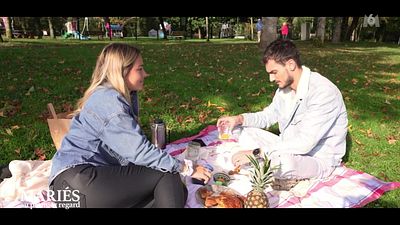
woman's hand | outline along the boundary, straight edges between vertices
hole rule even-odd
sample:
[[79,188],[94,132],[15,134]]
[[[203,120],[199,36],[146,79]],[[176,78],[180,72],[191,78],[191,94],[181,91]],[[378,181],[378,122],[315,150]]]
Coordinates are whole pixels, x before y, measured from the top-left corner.
[[196,167],[192,175],[190,176],[193,178],[195,178],[199,180],[204,180],[204,184],[207,184],[211,177],[212,176],[210,171],[204,167],[202,166],[196,166]]
[[250,161],[247,156],[249,155],[253,155],[253,150],[247,150],[245,151],[240,151],[234,154],[233,153],[232,160],[231,158],[233,164],[235,167],[243,165],[250,162]]

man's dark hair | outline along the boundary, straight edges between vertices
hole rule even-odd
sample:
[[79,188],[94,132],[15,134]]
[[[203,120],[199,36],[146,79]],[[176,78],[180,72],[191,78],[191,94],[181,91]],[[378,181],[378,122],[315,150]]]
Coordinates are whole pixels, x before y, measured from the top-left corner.
[[301,67],[300,54],[294,43],[290,40],[280,39],[274,41],[268,46],[264,52],[263,59],[263,63],[266,64],[269,60],[273,60],[280,64],[284,65],[288,60],[293,59],[296,63],[298,67]]

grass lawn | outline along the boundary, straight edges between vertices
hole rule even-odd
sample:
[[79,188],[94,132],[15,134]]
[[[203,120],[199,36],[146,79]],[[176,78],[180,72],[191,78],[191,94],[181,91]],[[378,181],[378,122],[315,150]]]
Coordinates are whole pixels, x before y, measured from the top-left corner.
[[[140,93],[141,112],[140,119],[143,129],[149,134],[149,123],[155,116],[165,120],[171,130],[171,141],[195,134],[210,124],[215,124],[219,116],[261,110],[271,102],[276,86],[270,82],[261,61],[261,55],[255,42],[240,40],[213,40],[209,42],[194,40],[161,41],[145,39],[134,40],[124,39],[123,41],[136,45],[142,50],[145,68],[150,75],[145,82],[145,90]],[[5,164],[16,159],[50,159],[55,152],[46,121],[48,114],[46,104],[51,101],[58,112],[72,109],[88,85],[97,56],[108,41],[40,40],[19,39],[0,44],[0,164]],[[316,47],[310,42],[296,42],[302,54],[303,64],[327,77],[337,85],[342,92],[348,112],[349,120],[348,152],[345,158],[347,167],[366,172],[384,181],[400,181],[400,84],[400,49],[398,45],[371,43],[355,43],[327,44],[322,47]],[[381,199],[367,205],[367,207],[400,207],[400,189],[386,193]]]

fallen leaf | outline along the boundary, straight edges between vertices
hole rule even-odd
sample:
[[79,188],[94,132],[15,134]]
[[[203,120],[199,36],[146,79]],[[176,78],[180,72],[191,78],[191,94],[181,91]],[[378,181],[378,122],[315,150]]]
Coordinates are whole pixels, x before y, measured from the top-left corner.
[[183,116],[179,115],[178,115],[176,119],[178,123],[182,123],[183,121]]
[[11,127],[11,130],[17,129],[21,128],[17,125],[15,125]]
[[46,88],[42,88],[42,91],[45,93],[49,93],[49,90]]
[[225,112],[225,109],[223,107],[217,106],[216,108],[221,112]]
[[351,123],[348,127],[348,131],[352,131],[352,126]]
[[196,97],[192,97],[191,99],[194,104],[199,104],[203,101],[202,100]]
[[216,106],[217,106],[217,105],[210,102],[210,101],[209,99],[207,106],[207,107]]
[[19,156],[20,154],[20,150],[21,152],[20,148],[16,148],[18,149],[15,149],[15,154],[16,152]]
[[266,89],[267,88],[263,87],[259,90],[263,93],[266,93]]
[[28,91],[28,92],[24,94],[27,95],[27,96],[31,94],[31,93],[35,91],[34,86],[31,86]]
[[194,121],[194,119],[190,116],[188,116],[185,120],[184,122],[186,123],[190,123]]
[[355,141],[358,145],[362,145],[364,144],[359,141],[360,140],[355,139]]
[[385,173],[381,172],[380,171],[379,176],[384,178],[382,179],[385,181],[389,181],[389,179],[386,175]]
[[386,86],[384,86],[383,89],[384,93],[386,93],[387,94],[391,88]]
[[7,116],[4,116],[4,112],[2,111],[0,111],[0,117],[5,117]]
[[358,83],[358,79],[354,78],[350,81],[354,84],[352,85],[356,85]]
[[46,155],[45,155],[43,150],[40,148],[36,148],[34,151],[36,156],[40,159],[38,160],[44,160],[46,159]]
[[208,116],[209,115],[205,112],[200,112],[199,117],[198,118],[201,123],[205,123],[205,121]]
[[12,130],[8,128],[5,129],[7,134],[11,136],[13,135]]
[[397,141],[394,137],[395,136],[391,136],[387,137],[387,139],[389,144],[395,144],[396,140]]
[[370,127],[367,131],[367,136],[369,137],[373,137],[373,135]]

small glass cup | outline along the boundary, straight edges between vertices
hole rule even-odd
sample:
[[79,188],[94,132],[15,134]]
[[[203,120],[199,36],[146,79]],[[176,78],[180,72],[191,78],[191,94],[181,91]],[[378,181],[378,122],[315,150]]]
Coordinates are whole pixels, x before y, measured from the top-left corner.
[[218,128],[219,135],[219,139],[222,140],[227,140],[231,139],[232,135],[232,131],[228,125],[229,124],[221,124]]
[[187,147],[186,150],[185,158],[194,162],[196,162],[199,158],[200,150],[201,146],[200,143],[192,141],[190,142],[189,142]]

